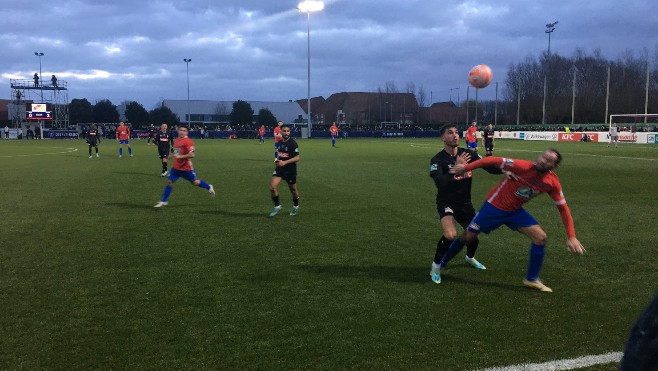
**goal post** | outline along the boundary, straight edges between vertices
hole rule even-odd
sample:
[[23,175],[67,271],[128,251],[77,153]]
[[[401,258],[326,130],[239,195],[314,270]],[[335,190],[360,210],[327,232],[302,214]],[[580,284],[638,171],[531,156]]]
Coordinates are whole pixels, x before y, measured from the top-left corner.
[[[609,118],[609,123],[608,132],[611,132],[612,125],[616,125],[618,134],[618,141],[635,143],[643,136],[637,134],[639,133],[647,134],[643,132],[656,132],[658,125],[658,114],[611,114]],[[647,137],[648,143],[656,143],[656,135],[651,135]],[[611,136],[608,140],[612,141]]]
[[649,118],[653,118],[653,125],[658,125],[658,114],[611,114],[609,120],[609,129],[611,128],[613,123],[617,124],[624,123],[634,124],[639,124],[634,120],[631,122],[624,122],[624,118],[642,118],[644,119],[639,125],[649,125]]

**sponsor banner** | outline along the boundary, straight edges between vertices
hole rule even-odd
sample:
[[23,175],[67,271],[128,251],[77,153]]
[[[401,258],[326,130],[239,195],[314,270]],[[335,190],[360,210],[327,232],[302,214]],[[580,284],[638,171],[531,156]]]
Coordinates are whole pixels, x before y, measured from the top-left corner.
[[514,131],[496,131],[494,135],[496,139],[521,139],[521,141],[524,137],[524,132]]
[[523,140],[540,141],[558,141],[558,132],[526,132]]
[[628,132],[619,132],[618,139],[621,142],[637,142],[637,135],[636,133]]
[[79,133],[75,130],[48,130],[44,131],[44,138],[63,139],[76,139],[79,137]]
[[582,132],[575,133],[571,132],[570,133],[564,132],[560,132],[558,137],[558,141],[562,141],[575,142],[582,141],[584,135],[586,134],[592,142],[599,142],[599,133],[589,132],[582,133]]
[[650,133],[652,134],[647,134],[647,143],[650,144],[658,144],[658,134],[656,134]]

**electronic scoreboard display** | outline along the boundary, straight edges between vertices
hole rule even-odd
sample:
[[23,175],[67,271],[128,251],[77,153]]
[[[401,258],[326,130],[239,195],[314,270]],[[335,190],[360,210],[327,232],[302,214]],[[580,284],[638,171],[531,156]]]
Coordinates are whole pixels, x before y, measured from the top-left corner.
[[53,116],[51,106],[51,104],[47,103],[30,103],[32,104],[27,104],[26,109],[26,120],[52,120]]

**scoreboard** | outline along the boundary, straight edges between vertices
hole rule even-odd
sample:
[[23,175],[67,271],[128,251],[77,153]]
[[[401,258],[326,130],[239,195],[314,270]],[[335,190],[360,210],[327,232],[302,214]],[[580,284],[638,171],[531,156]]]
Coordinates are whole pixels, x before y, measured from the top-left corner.
[[52,120],[53,116],[51,106],[49,103],[33,103],[27,104],[26,111],[26,120]]

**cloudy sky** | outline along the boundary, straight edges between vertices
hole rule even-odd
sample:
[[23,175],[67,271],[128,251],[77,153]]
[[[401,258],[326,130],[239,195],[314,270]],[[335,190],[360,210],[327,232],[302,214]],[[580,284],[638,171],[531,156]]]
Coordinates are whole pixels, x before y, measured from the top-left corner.
[[[9,79],[29,79],[40,67],[34,52],[42,52],[43,77],[55,74],[69,83],[69,98],[110,99],[116,104],[126,100],[137,100],[150,110],[161,99],[187,99],[185,58],[192,58],[189,66],[191,99],[250,100],[282,101],[306,97],[307,62],[306,15],[296,10],[297,0],[204,0],[168,1],[36,0],[27,5],[20,1],[1,0],[0,5],[0,76],[6,85],[0,98],[9,98]],[[589,51],[600,48],[605,56],[615,58],[628,49],[639,51],[646,47],[653,56],[658,44],[658,2],[653,0],[526,1],[522,0],[476,1],[430,0],[327,0],[323,12],[311,13],[312,95],[328,96],[340,91],[373,91],[392,79],[401,89],[409,80],[433,93],[434,102],[449,100],[450,88],[460,87],[463,101],[469,67],[482,63],[492,66],[496,81],[503,82],[509,64],[540,53],[547,48],[546,23],[560,21],[550,43],[553,52],[570,55],[579,47]],[[480,92],[483,98],[493,97],[493,86]]]

